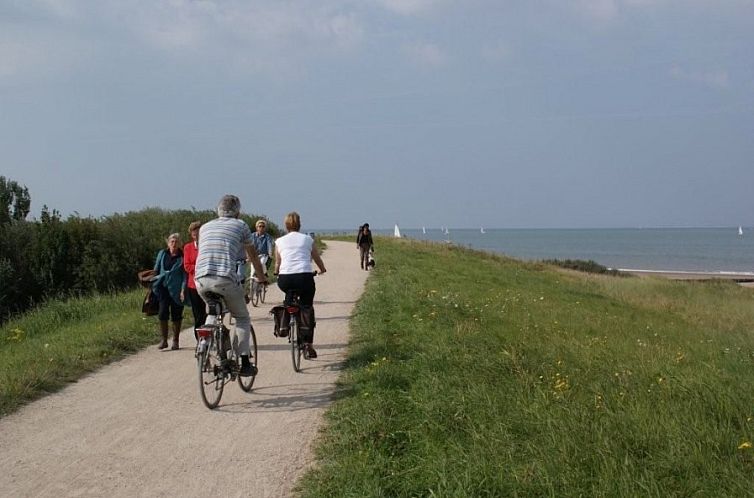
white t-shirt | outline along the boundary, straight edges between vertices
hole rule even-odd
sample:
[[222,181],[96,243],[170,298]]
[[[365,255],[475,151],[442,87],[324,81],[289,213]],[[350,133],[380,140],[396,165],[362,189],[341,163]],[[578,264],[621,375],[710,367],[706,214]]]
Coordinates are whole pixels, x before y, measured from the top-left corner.
[[277,249],[281,257],[281,264],[279,270],[279,274],[288,274],[309,273],[313,272],[311,255],[314,242],[312,238],[299,232],[291,232],[286,235],[276,240]]

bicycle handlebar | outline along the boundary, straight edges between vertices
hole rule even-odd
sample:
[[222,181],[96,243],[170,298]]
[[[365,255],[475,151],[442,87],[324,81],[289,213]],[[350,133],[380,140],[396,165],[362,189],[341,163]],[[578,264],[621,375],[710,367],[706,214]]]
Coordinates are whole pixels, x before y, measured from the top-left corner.
[[[316,270],[311,272],[313,276],[317,276],[321,273],[320,272]],[[279,277],[279,273],[274,273],[273,271],[273,276],[277,277],[278,275]]]

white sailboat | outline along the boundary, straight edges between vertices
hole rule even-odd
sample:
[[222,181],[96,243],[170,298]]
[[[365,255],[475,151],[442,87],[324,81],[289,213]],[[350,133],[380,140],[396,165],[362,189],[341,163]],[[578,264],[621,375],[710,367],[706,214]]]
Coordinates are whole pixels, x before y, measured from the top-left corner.
[[480,230],[481,233],[484,234],[486,233],[483,227],[481,227]]
[[401,234],[399,228],[397,224],[395,224],[394,229],[394,237],[399,238],[401,237]]
[[423,225],[422,229],[422,233],[425,234],[426,234],[426,229]]
[[741,226],[739,226],[738,229],[738,235],[741,236],[743,235],[743,231]]

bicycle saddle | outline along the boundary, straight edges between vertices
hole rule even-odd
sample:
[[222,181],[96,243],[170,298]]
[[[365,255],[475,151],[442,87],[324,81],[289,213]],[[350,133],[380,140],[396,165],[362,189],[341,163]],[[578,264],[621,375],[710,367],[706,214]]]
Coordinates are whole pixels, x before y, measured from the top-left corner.
[[208,315],[220,315],[222,311],[223,305],[223,296],[219,294],[212,292],[206,292],[205,296],[209,310],[208,311]]

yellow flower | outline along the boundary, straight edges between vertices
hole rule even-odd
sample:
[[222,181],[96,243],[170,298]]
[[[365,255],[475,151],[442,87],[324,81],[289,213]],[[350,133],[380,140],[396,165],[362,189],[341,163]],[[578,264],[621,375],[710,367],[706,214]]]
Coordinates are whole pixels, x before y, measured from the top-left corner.
[[739,445],[738,448],[739,450],[743,450],[752,448],[752,443],[748,441],[745,441]]

